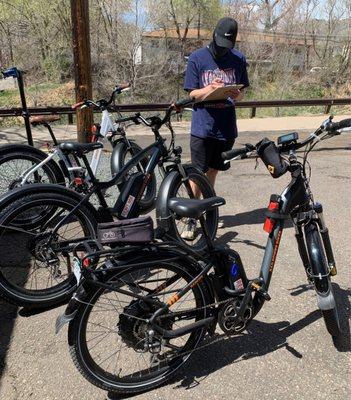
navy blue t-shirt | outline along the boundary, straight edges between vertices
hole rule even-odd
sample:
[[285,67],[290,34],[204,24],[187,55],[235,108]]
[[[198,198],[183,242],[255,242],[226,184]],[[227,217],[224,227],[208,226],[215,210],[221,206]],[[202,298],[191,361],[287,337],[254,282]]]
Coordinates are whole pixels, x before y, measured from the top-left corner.
[[[222,79],[225,85],[238,84],[242,84],[246,87],[250,86],[247,73],[247,64],[244,55],[240,52],[234,49],[230,51],[224,56],[216,61],[206,46],[192,53],[189,58],[185,78],[184,89],[189,91],[207,86],[216,78]],[[234,101],[229,98],[226,101],[210,103],[205,105],[200,103],[195,106],[192,114],[191,135],[203,138],[209,137],[221,140],[233,139],[237,137],[237,130],[235,108]]]

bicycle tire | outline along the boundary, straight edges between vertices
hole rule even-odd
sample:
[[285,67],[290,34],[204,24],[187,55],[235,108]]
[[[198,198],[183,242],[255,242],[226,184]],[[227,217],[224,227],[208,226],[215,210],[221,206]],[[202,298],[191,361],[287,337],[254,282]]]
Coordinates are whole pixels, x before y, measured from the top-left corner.
[[[112,174],[116,174],[124,167],[126,158],[129,153],[132,157],[143,150],[137,143],[131,141],[131,149],[127,149],[127,144],[123,142],[119,142],[114,148],[112,157],[111,158],[111,170]],[[153,170],[150,181],[146,188],[145,192],[139,203],[141,212],[147,211],[152,209],[154,205],[157,189],[157,184],[155,174]],[[147,157],[140,162],[144,169],[147,165],[148,161]],[[117,184],[119,191],[122,191],[124,185],[126,181]]]
[[[174,373],[183,365],[188,361],[192,351],[199,345],[205,336],[206,328],[200,328],[196,331],[190,334],[189,339],[184,346],[189,353],[188,355],[180,357],[165,371],[160,367],[159,376],[156,371],[149,380],[143,381],[136,382],[132,380],[123,382],[119,372],[118,379],[110,373],[99,366],[91,354],[88,348],[89,336],[86,331],[91,313],[99,299],[105,291],[103,288],[92,288],[90,285],[90,290],[84,302],[79,307],[73,320],[69,323],[68,336],[69,348],[72,359],[79,372],[92,384],[104,390],[112,392],[116,394],[135,394],[156,388],[171,378]],[[192,279],[195,275],[193,270],[183,264],[172,262],[162,263],[162,265],[176,272],[188,281]],[[207,291],[207,286],[202,282],[192,288],[193,293],[195,293],[196,303],[196,307],[204,306],[210,303]],[[126,268],[125,270],[119,271],[107,281],[115,281],[121,276],[121,281],[126,282],[124,278],[130,269]],[[152,275],[153,265],[146,267],[142,266],[134,268],[132,273],[136,275],[138,270],[149,270]],[[93,318],[99,314],[99,308],[94,314]],[[201,319],[203,316],[198,315],[196,318]],[[129,360],[129,364],[133,365],[134,363]],[[158,266],[158,261],[155,261],[155,265]],[[124,329],[120,325],[118,329]],[[142,285],[147,285],[144,281]],[[112,293],[107,290],[107,294]],[[205,314],[205,311],[199,314]],[[112,317],[107,319],[111,321]]]
[[[0,296],[9,302],[18,306],[33,307],[49,307],[69,300],[76,287],[76,281],[74,276],[67,264],[67,276],[58,284],[48,288],[32,290],[13,283],[10,279],[16,279],[16,272],[19,276],[19,280],[24,282],[24,286],[29,278],[26,268],[28,269],[28,263],[23,270],[18,271],[10,265],[15,261],[10,249],[4,251],[3,247],[7,248],[15,242],[16,251],[19,252],[21,257],[16,264],[16,268],[21,268],[21,259],[30,262],[32,256],[34,264],[39,261],[44,263],[37,253],[37,248],[41,243],[43,232],[38,235],[38,242],[33,242],[28,238],[35,235],[30,231],[20,230],[17,241],[5,236],[13,234],[8,224],[20,213],[37,204],[48,204],[56,211],[58,207],[66,207],[68,211],[78,204],[78,200],[66,194],[37,193],[25,196],[15,201],[0,213],[0,244],[3,254],[10,253],[10,258],[7,265],[3,256],[0,265]],[[85,206],[81,206],[73,215],[81,225],[84,237],[96,237],[96,230],[97,222],[95,217]],[[48,265],[45,268],[39,267],[49,274]],[[70,263],[70,255],[68,255],[67,262]],[[20,229],[16,227],[15,233]],[[25,241],[27,237],[28,245]],[[20,244],[21,239],[24,244]],[[21,255],[21,251],[26,252]],[[25,237],[23,239],[20,234]]]
[[317,297],[322,304],[327,300],[328,304],[318,306],[321,310],[325,325],[330,335],[334,337],[338,337],[342,335],[342,330],[340,326],[340,322],[339,317],[336,300],[334,294],[324,249],[317,223],[312,220],[305,228],[306,240],[307,248],[311,266],[311,270],[314,276],[313,279],[314,287],[317,294]]
[[[47,154],[39,150],[27,145],[6,145],[0,147],[0,196],[7,191],[18,187],[20,183],[17,179],[22,173],[28,169],[29,165],[23,167],[22,171],[15,172],[12,168],[8,167],[6,172],[6,179],[1,172],[2,168],[6,168],[6,164],[17,160],[34,164],[33,166],[38,164],[47,158]],[[45,164],[43,165],[39,171],[46,176],[47,183],[65,184],[65,179],[61,170],[54,160],[50,160]],[[9,178],[9,171],[18,176]],[[40,182],[43,183],[42,176]],[[8,181],[12,179],[12,182]]]
[[[173,197],[177,197],[177,193],[183,182],[181,174],[177,171],[171,179],[172,179],[168,186],[166,179],[159,189],[158,199],[160,199],[160,203],[156,203],[156,213],[158,221],[163,219],[168,221],[167,236],[165,236],[165,240],[169,240],[169,236],[196,251],[202,251],[208,247],[204,236],[202,233],[195,239],[199,239],[195,243],[191,243],[187,240],[182,239],[181,234],[177,226],[177,221],[176,216],[161,202],[168,202],[169,199]],[[200,189],[203,198],[207,198],[216,196],[214,189],[206,176],[192,165],[184,165],[185,172],[189,178],[197,183]],[[207,226],[211,239],[215,239],[218,226],[218,208],[215,208],[206,212],[205,215]],[[160,194],[163,190],[167,193]]]

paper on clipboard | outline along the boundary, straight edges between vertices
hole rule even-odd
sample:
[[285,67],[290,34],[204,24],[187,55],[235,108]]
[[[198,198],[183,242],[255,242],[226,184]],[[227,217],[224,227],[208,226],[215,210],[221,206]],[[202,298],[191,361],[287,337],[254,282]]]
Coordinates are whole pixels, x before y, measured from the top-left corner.
[[242,89],[244,85],[240,84],[237,84],[233,85],[229,85],[217,88],[200,101],[205,101],[226,100],[230,95],[231,91],[234,89]]

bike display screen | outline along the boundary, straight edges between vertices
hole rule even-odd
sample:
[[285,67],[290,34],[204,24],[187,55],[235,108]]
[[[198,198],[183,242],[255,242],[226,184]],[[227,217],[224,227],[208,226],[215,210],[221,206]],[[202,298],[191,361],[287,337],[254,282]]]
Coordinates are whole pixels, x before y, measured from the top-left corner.
[[278,138],[277,143],[278,141],[278,145],[282,145],[290,143],[298,140],[298,133],[296,132],[291,132],[293,133],[286,134],[279,137]]

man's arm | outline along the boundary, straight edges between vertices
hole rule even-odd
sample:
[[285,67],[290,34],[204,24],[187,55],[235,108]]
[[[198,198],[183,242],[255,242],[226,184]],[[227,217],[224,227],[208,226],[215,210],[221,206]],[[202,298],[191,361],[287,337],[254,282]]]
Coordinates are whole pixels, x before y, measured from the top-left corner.
[[224,85],[223,81],[219,78],[215,78],[210,85],[204,87],[200,89],[195,89],[191,91],[190,90],[189,96],[195,99],[196,103],[201,101],[209,94],[219,87],[223,87]]

